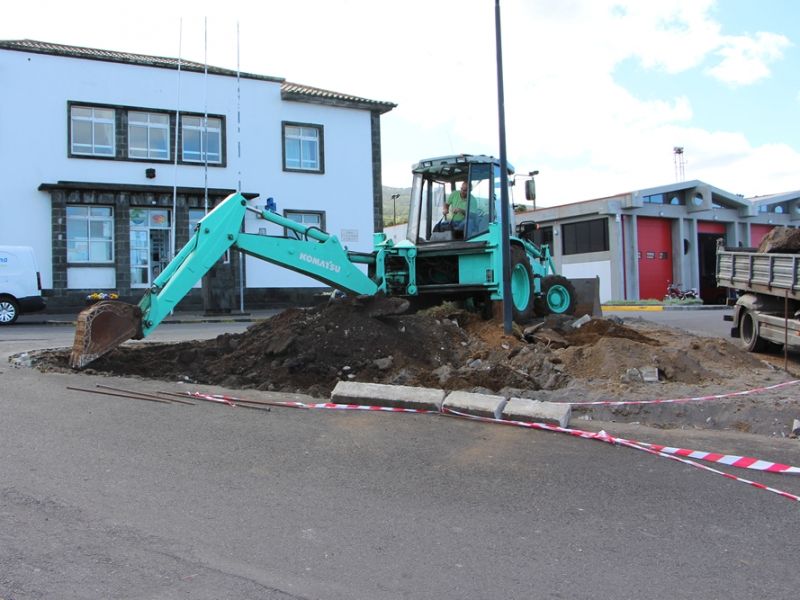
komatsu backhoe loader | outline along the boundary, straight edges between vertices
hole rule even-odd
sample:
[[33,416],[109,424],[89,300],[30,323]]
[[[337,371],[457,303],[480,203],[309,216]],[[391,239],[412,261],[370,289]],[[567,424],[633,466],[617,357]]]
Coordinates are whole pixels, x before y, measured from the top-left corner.
[[[415,307],[451,300],[466,300],[490,316],[494,302],[503,300],[500,207],[500,161],[489,156],[457,155],[424,160],[414,166],[407,239],[394,243],[383,233],[375,233],[372,253],[348,251],[335,236],[314,227],[307,227],[271,211],[252,208],[241,194],[231,194],[200,221],[191,239],[155,280],[137,306],[115,301],[101,301],[79,313],[70,365],[79,369],[129,339],[142,339],[152,332],[229,248],[306,275],[350,295],[407,299]],[[509,232],[512,314],[514,321],[524,324],[536,314],[574,313],[576,301],[574,288],[570,281],[556,273],[548,246],[533,243],[534,223],[526,222]],[[241,225],[248,210],[283,228],[290,234],[282,237],[243,233]],[[449,205],[463,187],[461,211],[449,210]],[[513,181],[513,169],[509,167],[509,181]]]

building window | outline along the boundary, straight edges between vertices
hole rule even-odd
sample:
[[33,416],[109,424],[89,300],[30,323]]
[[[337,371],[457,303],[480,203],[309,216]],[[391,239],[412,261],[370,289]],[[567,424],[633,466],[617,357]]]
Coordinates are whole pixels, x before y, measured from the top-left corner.
[[283,122],[283,170],[288,171],[296,171],[324,173],[323,133],[323,127],[318,125]]
[[71,152],[76,155],[105,156],[113,157],[115,153],[115,109],[79,106],[70,106]]
[[114,261],[113,253],[114,231],[113,209],[109,207],[91,206],[66,206],[67,226],[67,259],[69,263],[110,263]]
[[169,114],[134,111],[129,111],[128,116],[128,157],[133,158],[159,160],[168,160],[170,143],[170,121]]
[[609,249],[608,226],[607,219],[602,218],[593,220],[566,224],[562,225],[562,232],[563,254],[567,255],[608,251]]
[[[318,211],[304,211],[286,210],[283,215],[288,219],[299,223],[307,227],[312,227],[324,231],[325,223],[324,216],[324,212]],[[299,239],[303,239],[303,235],[293,230],[286,229],[284,234],[288,237],[293,237]]]
[[653,194],[651,195],[647,195],[643,196],[643,203],[660,204],[664,204],[664,194]]
[[188,162],[201,162],[222,163],[222,119],[211,117],[207,118],[200,116],[185,116],[181,116],[182,124],[182,160]]

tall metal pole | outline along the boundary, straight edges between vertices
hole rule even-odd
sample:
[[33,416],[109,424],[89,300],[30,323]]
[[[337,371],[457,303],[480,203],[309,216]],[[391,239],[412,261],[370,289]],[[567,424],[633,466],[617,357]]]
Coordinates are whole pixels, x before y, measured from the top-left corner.
[[500,154],[501,184],[501,245],[503,294],[503,318],[505,334],[510,334],[512,330],[512,317],[511,278],[509,236],[510,215],[509,208],[508,177],[504,105],[504,93],[502,57],[500,6],[499,0],[495,0],[496,41],[499,132]]

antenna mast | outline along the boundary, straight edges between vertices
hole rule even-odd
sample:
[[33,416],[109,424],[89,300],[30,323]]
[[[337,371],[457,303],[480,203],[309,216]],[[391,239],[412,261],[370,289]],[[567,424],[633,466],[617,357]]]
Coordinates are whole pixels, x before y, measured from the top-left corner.
[[675,176],[676,182],[683,182],[685,179],[685,168],[684,147],[680,146],[673,147],[674,161]]

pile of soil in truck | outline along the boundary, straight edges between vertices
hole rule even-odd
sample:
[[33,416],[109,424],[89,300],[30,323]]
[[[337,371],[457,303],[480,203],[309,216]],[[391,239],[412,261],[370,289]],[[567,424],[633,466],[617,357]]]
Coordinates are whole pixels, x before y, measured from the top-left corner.
[[[748,389],[788,380],[788,376],[729,340],[696,336],[683,330],[655,325],[643,319],[594,318],[583,322],[565,316],[550,316],[505,336],[502,323],[485,320],[450,303],[413,314],[383,315],[350,300],[344,299],[311,309],[290,309],[249,327],[244,333],[219,335],[216,339],[176,343],[129,342],[90,364],[83,373],[132,376],[176,382],[218,385],[230,389],[302,393],[326,399],[338,381],[344,380],[461,390],[563,402],[680,398]],[[754,402],[744,397],[741,401],[725,402],[732,414],[703,413],[695,418],[674,419],[663,411],[681,412],[687,405],[649,405],[619,408],[592,409],[595,418],[659,423],[664,426],[716,426],[756,431],[746,407]],[[789,404],[796,391],[791,387],[771,397],[770,414],[781,413],[763,425],[764,433],[787,434],[795,406]],[[51,350],[38,353],[34,364],[42,370],[67,370],[67,350]]]

